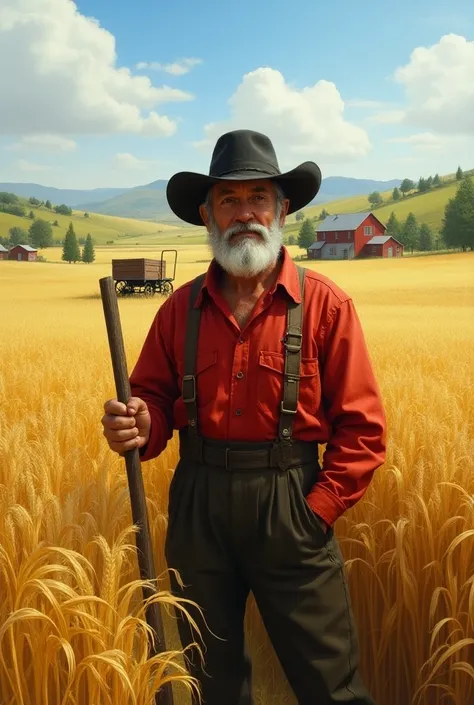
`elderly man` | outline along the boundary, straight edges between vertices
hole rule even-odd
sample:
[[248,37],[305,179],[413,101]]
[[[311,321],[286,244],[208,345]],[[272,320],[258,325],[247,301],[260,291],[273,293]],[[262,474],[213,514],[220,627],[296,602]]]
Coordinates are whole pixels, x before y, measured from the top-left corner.
[[[385,461],[385,418],[381,397],[352,298],[328,278],[314,271],[295,266],[281,240],[285,216],[308,204],[318,192],[322,177],[317,165],[309,161],[282,175],[271,141],[259,132],[240,130],[223,135],[215,144],[209,176],[186,172],[172,176],[166,192],[171,209],[184,221],[207,228],[214,257],[206,273],[179,288],[158,310],[131,377],[132,397],[127,406],[112,400],[106,403],[102,422],[110,447],[119,453],[138,446],[143,461],[158,457],[177,428],[180,434],[180,458],[170,486],[166,555],[168,566],[178,570],[185,587],[173,580],[173,591],[198,603],[204,614],[194,613],[205,642],[204,664],[194,652],[189,669],[200,681],[205,705],[246,705],[252,703],[251,668],[245,645],[243,624],[247,597],[252,591],[273,646],[300,705],[374,705],[359,673],[357,635],[340,550],[333,530],[336,519],[363,497],[374,472]],[[181,639],[184,646],[196,639],[185,619],[179,621]],[[317,444],[327,445],[321,462]]]

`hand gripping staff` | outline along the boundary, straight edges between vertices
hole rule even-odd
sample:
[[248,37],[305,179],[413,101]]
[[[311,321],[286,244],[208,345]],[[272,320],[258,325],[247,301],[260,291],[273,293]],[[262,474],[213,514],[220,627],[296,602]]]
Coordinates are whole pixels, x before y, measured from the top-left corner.
[[[130,496],[133,523],[137,526],[136,541],[139,568],[142,581],[155,581],[156,574],[146,504],[139,452],[139,448],[134,448],[124,453]],[[99,280],[104,313],[118,401],[126,404],[131,395],[131,391],[128,373],[119,312],[113,277],[106,277]],[[154,632],[155,643],[149,642],[150,657],[165,651],[164,633],[158,603],[154,602],[147,607],[145,619]],[[155,696],[155,705],[173,705],[172,685],[168,682]],[[142,590],[144,601],[153,595],[153,590],[145,585]]]

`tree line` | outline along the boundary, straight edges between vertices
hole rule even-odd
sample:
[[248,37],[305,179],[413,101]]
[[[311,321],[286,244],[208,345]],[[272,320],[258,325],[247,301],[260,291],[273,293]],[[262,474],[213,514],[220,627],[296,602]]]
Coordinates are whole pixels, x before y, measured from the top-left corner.
[[[29,245],[39,249],[45,249],[56,244],[53,237],[53,230],[51,224],[43,219],[36,218],[32,223],[27,231],[17,226],[9,228],[9,237],[0,237],[0,243],[7,247],[12,247],[16,245]],[[92,237],[90,233],[85,237],[77,238],[74,229],[73,224],[71,221],[63,242],[63,251],[62,258],[64,261],[73,262],[81,261],[87,263],[95,261],[95,252]],[[84,245],[81,252],[80,245]]]
[[[434,177],[430,176],[426,177],[420,177],[417,183],[408,178],[403,179],[399,187],[395,187],[392,192],[392,197],[388,201],[396,202],[410,194],[414,195],[415,193],[419,194],[424,193],[434,188],[440,187],[443,183],[438,173]],[[385,202],[380,192],[374,191],[368,195],[368,202],[373,208],[383,205]],[[464,173],[460,165],[456,171],[455,180],[459,182],[464,178]],[[445,184],[450,182],[445,180]]]
[[[0,211],[3,212],[20,217],[25,217],[34,218],[34,215],[31,209],[27,215],[27,209],[22,203],[20,198],[15,194],[7,192],[0,192]],[[30,197],[27,202],[27,204],[36,208],[44,207],[52,212],[63,215],[72,215],[72,209],[65,204],[53,205],[50,200],[42,201],[34,197]],[[89,215],[84,213],[85,217],[89,217]]]

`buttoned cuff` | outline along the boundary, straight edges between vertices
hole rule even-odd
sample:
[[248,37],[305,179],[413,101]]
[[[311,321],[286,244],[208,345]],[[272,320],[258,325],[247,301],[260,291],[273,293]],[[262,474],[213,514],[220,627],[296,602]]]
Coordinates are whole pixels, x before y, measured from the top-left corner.
[[345,511],[345,506],[338,498],[322,486],[316,484],[307,496],[306,501],[313,512],[323,519],[330,528],[335,522]]

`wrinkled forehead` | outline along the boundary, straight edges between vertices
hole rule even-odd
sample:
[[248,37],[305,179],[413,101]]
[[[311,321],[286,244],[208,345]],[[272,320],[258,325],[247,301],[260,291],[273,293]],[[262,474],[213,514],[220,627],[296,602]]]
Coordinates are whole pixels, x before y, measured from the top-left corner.
[[273,196],[276,192],[275,186],[271,180],[265,179],[257,179],[255,180],[246,180],[242,181],[226,180],[213,185],[211,192],[213,196],[219,197],[229,195],[245,195],[255,193],[265,193]]

